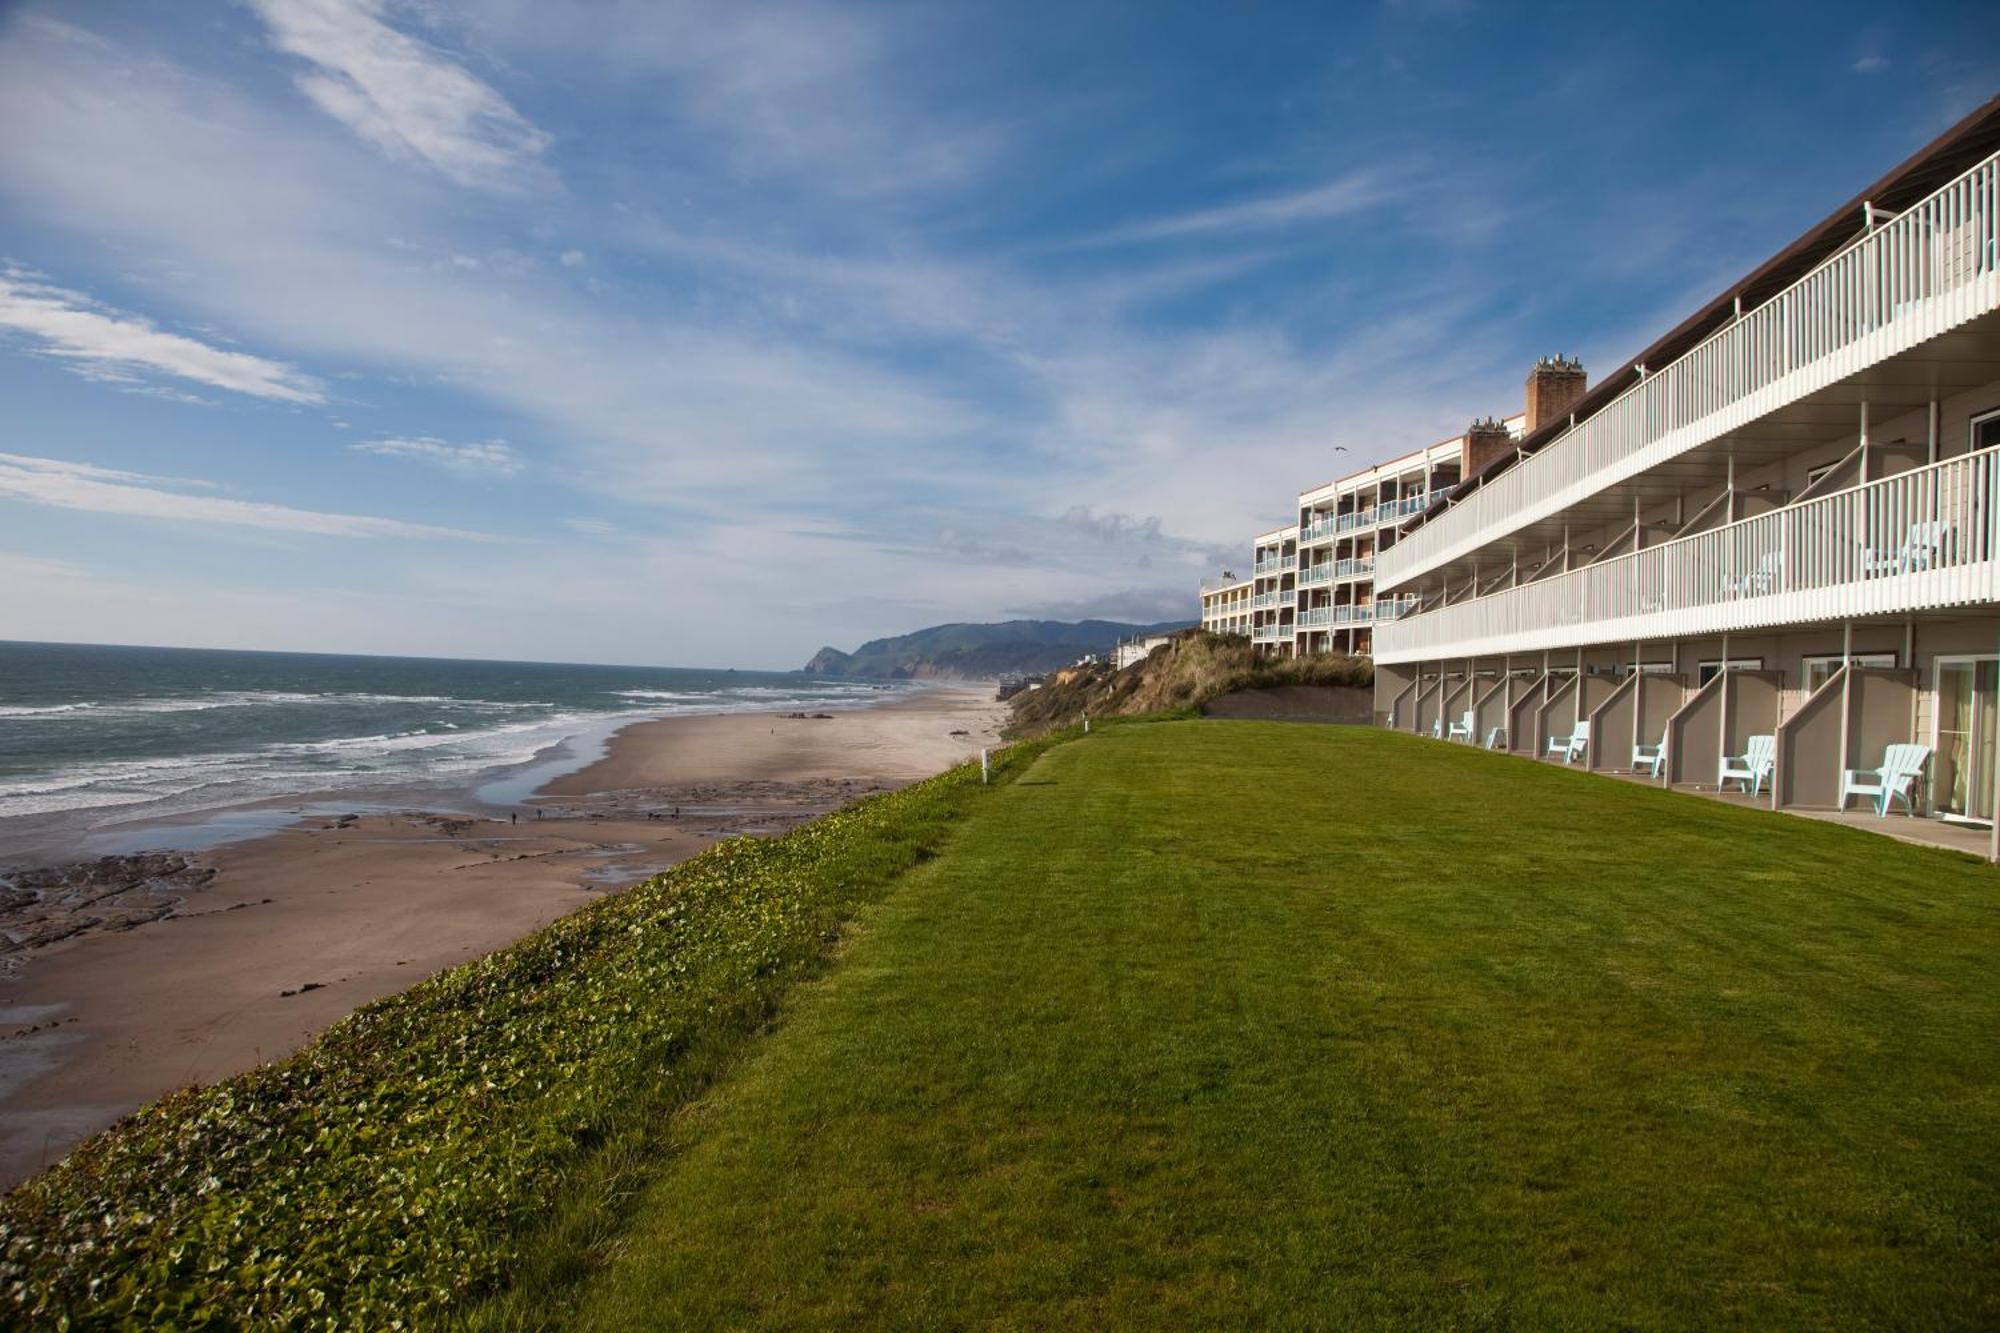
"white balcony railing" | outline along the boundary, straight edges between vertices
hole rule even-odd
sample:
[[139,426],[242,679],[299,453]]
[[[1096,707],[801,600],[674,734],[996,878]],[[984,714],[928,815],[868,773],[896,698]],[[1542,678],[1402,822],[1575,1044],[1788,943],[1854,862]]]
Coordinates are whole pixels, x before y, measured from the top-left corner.
[[1418,512],[1427,506],[1431,499],[1430,495],[1421,493],[1396,500],[1384,501],[1378,508],[1378,522],[1386,522]]
[[1480,656],[1755,628],[2000,601],[2000,450],[1988,450],[1887,478],[1533,583],[1409,618],[1377,634],[1375,656],[1385,662]]
[[1397,586],[1528,524],[1549,517],[1590,494],[1735,429],[1777,408],[2000,307],[2000,155],[1995,155],[1829,259],[1781,293],[1730,323],[1668,366],[1659,368],[1587,420],[1484,485],[1382,554],[1381,582]]
[[1386,499],[1375,505],[1339,514],[1326,514],[1300,529],[1300,545],[1320,543],[1340,533],[1391,523],[1426,506],[1429,497],[1421,494],[1400,499]]
[[1373,558],[1364,557],[1335,561],[1332,566],[1334,578],[1350,578],[1368,575],[1375,569]]
[[1374,619],[1378,622],[1398,620],[1415,612],[1418,603],[1415,598],[1394,598],[1392,599],[1378,599],[1374,604]]
[[1278,642],[1290,639],[1293,633],[1291,624],[1283,625],[1260,625],[1254,628],[1252,636],[1254,642]]
[[1335,562],[1326,562],[1308,567],[1302,570],[1298,581],[1300,586],[1313,586],[1330,582],[1335,575],[1336,566]]
[[1296,623],[1299,628],[1321,628],[1332,624],[1332,607],[1319,607],[1300,612]]

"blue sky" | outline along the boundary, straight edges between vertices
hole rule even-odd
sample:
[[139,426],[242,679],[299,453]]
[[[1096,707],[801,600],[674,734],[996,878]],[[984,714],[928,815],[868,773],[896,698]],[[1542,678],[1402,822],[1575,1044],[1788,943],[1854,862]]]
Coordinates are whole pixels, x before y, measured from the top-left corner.
[[197,3],[0,4],[0,637],[697,665],[795,666],[816,648],[963,618],[1192,615],[1195,581],[1284,515],[1295,490],[1519,407],[1521,378],[1537,354],[1568,351],[1603,373],[2000,87],[2000,9],[1987,5],[1505,6],[1413,0],[1383,5],[807,5],[280,0]]

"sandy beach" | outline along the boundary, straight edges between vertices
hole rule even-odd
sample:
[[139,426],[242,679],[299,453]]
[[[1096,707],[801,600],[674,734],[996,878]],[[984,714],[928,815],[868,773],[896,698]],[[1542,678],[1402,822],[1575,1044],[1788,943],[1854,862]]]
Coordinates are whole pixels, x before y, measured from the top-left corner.
[[747,713],[642,722],[616,734],[604,759],[549,784],[517,809],[374,813],[306,820],[270,835],[213,849],[192,859],[215,870],[156,920],[91,929],[7,957],[13,968],[0,982],[0,1186],[10,1185],[57,1159],[75,1142],[166,1091],[218,1079],[287,1054],[358,1006],[509,943],[601,894],[627,886],[730,835],[775,833],[864,795],[926,777],[995,744],[1004,713],[988,687],[952,685],[865,708],[811,716]]

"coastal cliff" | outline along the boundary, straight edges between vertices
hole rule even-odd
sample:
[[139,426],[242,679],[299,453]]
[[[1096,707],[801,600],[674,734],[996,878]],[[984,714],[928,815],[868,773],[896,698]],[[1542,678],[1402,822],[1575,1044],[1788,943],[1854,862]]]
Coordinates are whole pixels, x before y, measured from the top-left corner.
[[1188,629],[1142,660],[1122,670],[1101,662],[1052,672],[1039,688],[1019,692],[1011,697],[1012,719],[1003,734],[1010,738],[1041,736],[1091,717],[1132,716],[1193,707],[1205,710],[1228,699],[1217,711],[1232,716],[1366,722],[1372,715],[1373,666],[1368,659],[1326,654],[1279,658],[1256,656],[1248,639]]

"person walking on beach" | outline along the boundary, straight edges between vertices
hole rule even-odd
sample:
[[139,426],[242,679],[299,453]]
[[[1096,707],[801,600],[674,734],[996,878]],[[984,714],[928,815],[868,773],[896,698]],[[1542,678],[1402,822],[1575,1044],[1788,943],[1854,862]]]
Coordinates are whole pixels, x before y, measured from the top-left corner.
[[517,826],[518,824],[518,811],[510,811],[510,824]]

